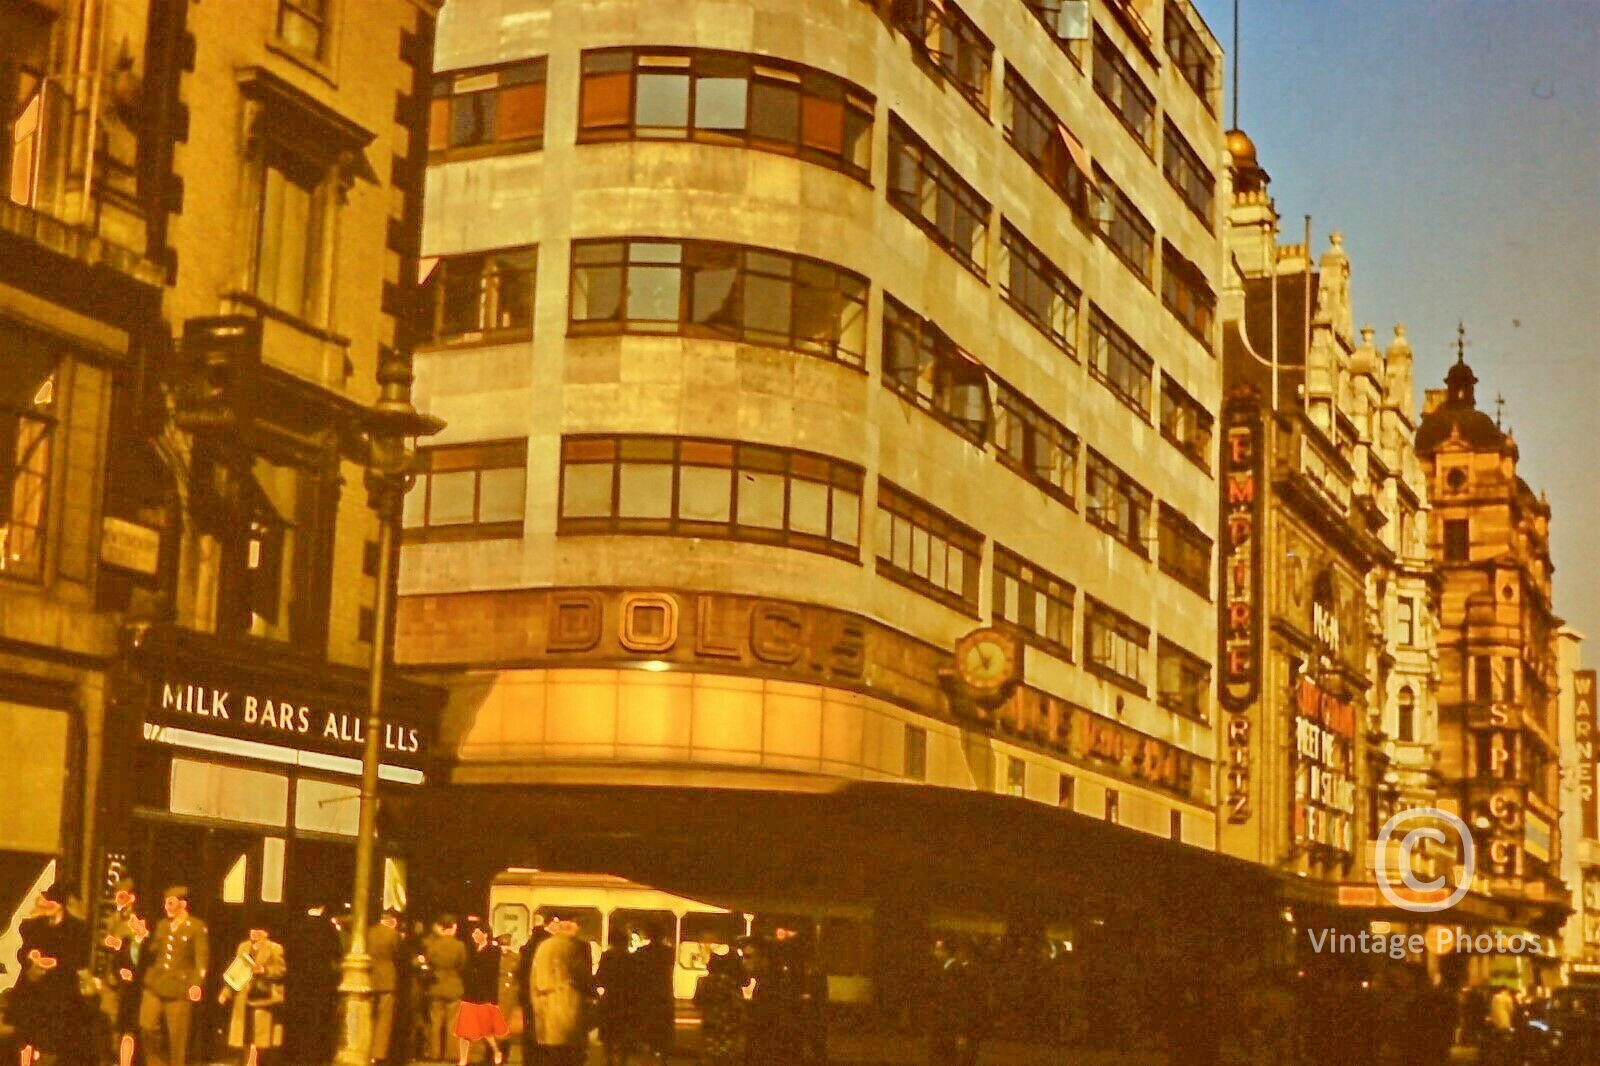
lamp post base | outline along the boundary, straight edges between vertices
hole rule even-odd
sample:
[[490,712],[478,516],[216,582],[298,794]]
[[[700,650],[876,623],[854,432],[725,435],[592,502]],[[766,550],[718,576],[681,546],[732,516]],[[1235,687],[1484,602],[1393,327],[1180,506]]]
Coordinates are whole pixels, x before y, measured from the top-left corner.
[[334,1066],[371,1066],[371,1053],[373,1038],[373,992],[371,982],[372,961],[370,955],[351,952],[344,957],[342,964],[342,978],[338,990],[341,1000],[340,1044],[334,1055]]

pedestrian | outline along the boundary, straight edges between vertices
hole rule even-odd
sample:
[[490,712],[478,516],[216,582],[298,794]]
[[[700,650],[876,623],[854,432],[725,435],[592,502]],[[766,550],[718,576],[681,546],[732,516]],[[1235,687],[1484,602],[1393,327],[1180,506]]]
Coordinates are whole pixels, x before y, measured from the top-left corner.
[[983,1007],[983,991],[976,965],[972,961],[970,946],[963,940],[942,936],[934,944],[935,973],[933,983],[929,1032],[930,1066],[973,1066],[978,1059]]
[[548,928],[550,935],[537,949],[533,962],[532,978],[534,1018],[537,1039],[545,1066],[582,1066],[588,1042],[589,1022],[589,1000],[593,990],[589,946],[578,938],[579,928],[575,922],[556,920]]
[[634,1033],[647,1062],[663,1063],[673,1050],[675,1031],[675,998],[673,985],[674,953],[672,945],[664,941],[660,927],[654,922],[642,923],[638,933],[639,940],[633,949],[629,978]]
[[550,935],[546,927],[546,922],[540,914],[534,913],[530,921],[530,935],[521,947],[517,965],[516,976],[519,1009],[521,1013],[521,1042],[524,1066],[536,1066],[542,1062],[542,1053],[536,1037],[532,985],[532,968],[537,949]]
[[1487,1018],[1487,1034],[1488,1044],[1485,1062],[1492,1066],[1511,1066],[1517,1006],[1515,997],[1509,987],[1502,985],[1494,990],[1489,999]]
[[623,1066],[636,1044],[632,956],[629,950],[630,932],[623,922],[613,921],[608,934],[608,946],[599,959],[594,978],[599,1041],[602,1045],[605,1066]]
[[368,931],[368,950],[371,961],[372,1010],[373,1018],[371,1057],[375,1063],[385,1063],[389,1060],[403,947],[400,925],[401,915],[399,910],[385,909],[380,918]]
[[730,952],[721,954],[713,953],[707,961],[706,973],[698,980],[693,1001],[701,1014],[702,1066],[734,1066],[741,1062],[744,1049],[745,1003],[742,992],[745,976],[738,956]]
[[110,1018],[118,1066],[133,1066],[139,1038],[139,1012],[142,976],[151,959],[149,944],[150,928],[145,919],[134,911],[119,927],[121,935],[114,938],[116,945],[112,956],[108,986],[114,997],[114,1011]]
[[422,957],[430,979],[425,992],[427,1021],[422,1056],[427,1061],[444,1061],[463,992],[463,968],[467,961],[467,948],[458,938],[458,922],[454,915],[444,914],[435,921],[432,932],[422,943]]
[[223,973],[224,986],[218,997],[219,1004],[230,1008],[227,1025],[227,1046],[244,1050],[244,1066],[261,1066],[264,1058],[283,1045],[284,1029],[282,1015],[285,999],[287,960],[283,945],[271,939],[265,922],[259,919],[252,923],[245,939],[238,944],[232,961]]
[[800,1061],[803,1051],[801,1018],[803,1007],[801,979],[794,955],[791,929],[778,928],[771,939],[762,940],[750,948],[752,985],[746,1046],[746,1062],[753,1066],[789,1066]]
[[462,989],[453,1032],[458,1041],[458,1066],[468,1066],[472,1045],[480,1041],[486,1042],[492,1054],[492,1062],[497,1066],[504,1060],[500,1040],[507,1035],[508,1027],[499,1002],[501,950],[482,921],[473,921],[468,928],[471,945],[462,968]]
[[139,991],[137,983],[139,945],[135,944],[134,922],[144,930],[137,939],[148,937],[148,927],[138,913],[134,881],[125,878],[118,881],[113,889],[113,908],[102,929],[101,946],[110,954],[110,964],[104,978],[101,1005],[113,1043],[113,1055],[120,1066],[131,1066],[136,1042],[138,1001]]
[[138,1019],[147,1066],[186,1066],[193,1006],[201,1001],[209,960],[208,930],[205,923],[190,913],[189,888],[177,884],[163,891],[163,916],[149,940],[150,959],[143,976]]
[[68,895],[60,885],[51,885],[36,898],[34,914],[17,925],[21,943],[16,957],[21,971],[11,994],[10,1018],[21,1053],[21,1066],[28,1066],[46,1054],[62,1062],[86,1061],[90,1032],[79,983],[79,973],[88,963],[86,924],[68,912]]

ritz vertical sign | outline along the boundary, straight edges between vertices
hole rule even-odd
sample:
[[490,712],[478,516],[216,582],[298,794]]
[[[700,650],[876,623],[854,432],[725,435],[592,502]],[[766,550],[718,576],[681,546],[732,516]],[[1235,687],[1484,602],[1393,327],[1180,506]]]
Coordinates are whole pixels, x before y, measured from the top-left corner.
[[1244,824],[1251,818],[1251,709],[1259,697],[1261,674],[1262,593],[1261,546],[1263,471],[1263,432],[1258,393],[1252,386],[1231,391],[1223,409],[1221,514],[1220,523],[1221,594],[1219,598],[1219,703],[1227,713],[1226,730],[1227,746],[1225,804],[1230,824]]
[[1574,673],[1575,735],[1578,751],[1578,778],[1580,791],[1583,835],[1586,839],[1600,839],[1600,809],[1597,805],[1596,734],[1600,726],[1597,722],[1596,670],[1582,670]]

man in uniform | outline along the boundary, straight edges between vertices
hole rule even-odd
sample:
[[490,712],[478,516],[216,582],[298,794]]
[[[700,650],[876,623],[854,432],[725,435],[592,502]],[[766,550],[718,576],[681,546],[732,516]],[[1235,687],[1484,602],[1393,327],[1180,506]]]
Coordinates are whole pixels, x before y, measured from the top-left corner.
[[189,913],[189,890],[181,886],[172,886],[163,892],[164,917],[157,925],[146,946],[150,958],[143,977],[143,988],[138,1017],[148,1066],[186,1066],[192,1008],[201,998],[210,955],[206,924]]
[[109,958],[101,1007],[109,1023],[109,1030],[115,1042],[115,1057],[122,1066],[131,1066],[140,990],[136,977],[123,976],[136,973],[144,956],[143,938],[149,933],[137,910],[137,896],[133,880],[125,878],[117,881],[113,891],[114,910],[107,917],[101,942]]
[[386,909],[377,924],[371,927],[368,933],[368,950],[371,960],[371,985],[373,993],[373,1031],[371,1055],[374,1062],[382,1063],[389,1060],[399,968],[404,949],[400,929],[400,912],[393,909]]
[[446,914],[437,919],[431,935],[424,939],[422,946],[424,958],[432,979],[426,990],[427,1027],[423,1057],[430,1061],[442,1061],[449,1057],[452,1051],[453,1029],[460,1001],[464,993],[463,970],[468,958],[465,944],[457,937],[458,927],[455,916]]

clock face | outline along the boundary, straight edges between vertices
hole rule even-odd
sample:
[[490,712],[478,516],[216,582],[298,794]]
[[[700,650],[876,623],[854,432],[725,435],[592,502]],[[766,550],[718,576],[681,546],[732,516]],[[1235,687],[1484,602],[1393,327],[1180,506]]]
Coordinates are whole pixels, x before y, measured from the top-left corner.
[[959,641],[956,650],[956,665],[962,683],[970,690],[980,693],[998,692],[1016,675],[1018,661],[1017,643],[1006,635],[990,630],[980,630],[970,634]]

